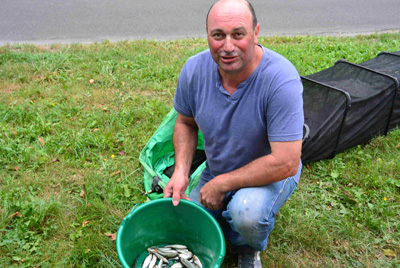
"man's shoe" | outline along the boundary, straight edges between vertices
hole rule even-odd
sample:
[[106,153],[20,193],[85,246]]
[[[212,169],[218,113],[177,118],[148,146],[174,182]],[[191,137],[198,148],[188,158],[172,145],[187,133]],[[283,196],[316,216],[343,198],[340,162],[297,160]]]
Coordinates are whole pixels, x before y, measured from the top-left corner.
[[260,252],[248,247],[242,247],[238,248],[238,268],[262,268],[262,266],[260,258]]

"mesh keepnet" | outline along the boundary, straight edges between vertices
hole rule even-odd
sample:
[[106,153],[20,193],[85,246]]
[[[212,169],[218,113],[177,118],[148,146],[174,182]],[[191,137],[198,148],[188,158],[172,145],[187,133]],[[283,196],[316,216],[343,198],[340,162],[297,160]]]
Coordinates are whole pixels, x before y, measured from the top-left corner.
[[[391,76],[395,78],[400,82],[400,51],[393,53],[384,52],[380,53],[377,57],[365,62],[361,63],[360,65]],[[400,125],[400,92],[398,88],[398,90],[395,99],[393,110],[390,121],[389,130],[397,129]]]
[[[304,94],[303,92],[305,123],[310,127],[310,137],[303,142],[302,159],[304,163],[332,157],[339,152],[363,143],[378,135],[385,135],[389,129],[393,129],[397,119],[396,103],[397,99],[398,84],[397,79],[368,67],[347,62],[340,59],[334,66],[303,78]],[[348,94],[350,105],[346,109],[339,97],[331,98],[329,103],[322,97],[335,92],[338,97],[340,90]],[[341,104],[343,108],[338,109]]]
[[306,163],[322,159],[334,157],[336,148],[347,109],[350,104],[350,99],[347,93],[343,91],[318,82],[306,77],[302,77],[304,110],[305,123],[309,128],[310,133],[303,143],[302,152],[302,159],[303,163]]

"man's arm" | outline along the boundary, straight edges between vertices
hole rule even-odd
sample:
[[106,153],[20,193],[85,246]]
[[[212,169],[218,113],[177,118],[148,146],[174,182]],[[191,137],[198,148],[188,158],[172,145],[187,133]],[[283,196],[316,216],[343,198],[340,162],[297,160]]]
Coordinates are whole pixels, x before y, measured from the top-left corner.
[[197,146],[198,138],[198,126],[193,118],[184,116],[178,113],[174,128],[173,141],[175,153],[175,170],[170,180],[164,189],[164,197],[172,197],[174,206],[178,205],[181,198],[189,200],[189,198],[185,195],[185,191],[189,183],[189,174],[192,161]]
[[261,186],[276,182],[291,176],[294,176],[297,172],[300,161],[302,143],[302,139],[297,141],[285,142],[271,142],[271,154],[259,158],[240,168],[224,174],[219,175],[204,185],[200,192],[200,202],[207,208],[216,210],[222,208],[222,202],[225,196],[229,191],[236,190],[247,187]]

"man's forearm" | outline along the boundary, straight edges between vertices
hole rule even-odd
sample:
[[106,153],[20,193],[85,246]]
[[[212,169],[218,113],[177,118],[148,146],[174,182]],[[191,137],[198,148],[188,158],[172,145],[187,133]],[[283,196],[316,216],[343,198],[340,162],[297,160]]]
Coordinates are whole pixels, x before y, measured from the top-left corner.
[[183,118],[179,115],[175,124],[173,138],[173,142],[175,153],[175,171],[185,176],[189,176],[190,168],[197,145],[198,139],[198,128],[192,120],[188,121],[187,118]]
[[178,205],[181,198],[189,200],[185,193],[189,183],[189,173],[194,153],[197,146],[198,134],[198,128],[193,118],[182,116],[179,113],[175,123],[173,138],[173,142],[175,153],[175,170],[167,185],[164,187],[164,197],[172,197],[174,207]]
[[272,156],[267,156],[257,159],[245,166],[236,170],[221,175],[216,179],[220,181],[222,190],[225,192],[229,192],[230,191],[248,187],[253,187],[266,185],[274,182],[279,181],[295,174],[289,166],[283,165],[275,165],[271,163]]
[[[257,159],[239,169],[231,171],[216,177],[216,182],[224,193],[242,188],[266,185],[295,175],[297,172],[300,160],[301,141],[296,141],[294,142],[287,143],[283,149],[279,148],[278,154],[271,154]],[[283,152],[289,156],[282,157],[279,152]]]

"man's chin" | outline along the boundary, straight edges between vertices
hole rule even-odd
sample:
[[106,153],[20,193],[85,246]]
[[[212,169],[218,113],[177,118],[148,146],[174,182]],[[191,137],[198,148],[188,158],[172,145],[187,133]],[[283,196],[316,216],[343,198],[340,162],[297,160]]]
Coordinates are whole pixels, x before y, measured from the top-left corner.
[[242,68],[237,67],[239,66],[235,66],[232,64],[220,64],[219,67],[219,69],[223,71],[224,73],[231,74],[236,74],[241,72],[242,70]]

